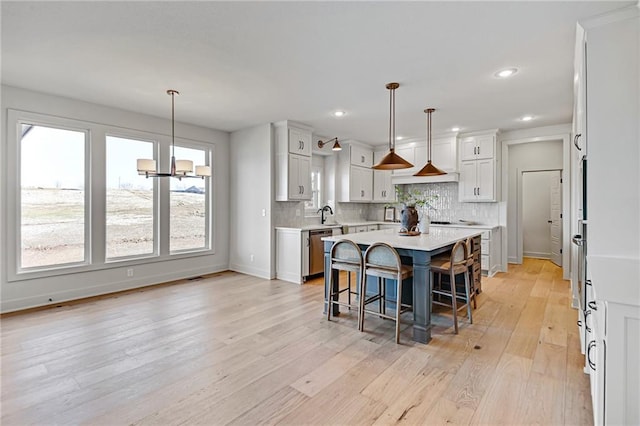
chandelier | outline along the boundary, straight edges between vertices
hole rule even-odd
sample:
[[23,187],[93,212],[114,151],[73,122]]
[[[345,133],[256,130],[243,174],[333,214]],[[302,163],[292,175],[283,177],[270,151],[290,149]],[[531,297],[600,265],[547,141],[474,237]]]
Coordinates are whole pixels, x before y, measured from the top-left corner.
[[156,161],[152,159],[137,159],[137,166],[138,174],[143,175],[147,178],[152,177],[175,177],[180,180],[183,178],[203,178],[211,176],[211,170],[210,166],[202,165],[195,166],[195,174],[193,174],[193,162],[190,160],[176,160],[175,155],[175,132],[174,103],[175,95],[179,95],[179,91],[170,89],[166,93],[171,96],[171,122],[172,128],[171,157],[170,172],[161,172],[156,169]]

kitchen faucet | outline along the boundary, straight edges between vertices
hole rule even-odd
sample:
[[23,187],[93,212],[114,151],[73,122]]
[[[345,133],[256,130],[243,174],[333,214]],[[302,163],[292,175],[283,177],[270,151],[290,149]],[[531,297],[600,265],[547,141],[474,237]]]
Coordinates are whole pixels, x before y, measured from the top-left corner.
[[316,212],[321,213],[321,224],[324,224],[326,220],[325,215],[325,211],[326,213],[327,209],[332,216],[333,214],[332,208],[328,205],[325,205]]

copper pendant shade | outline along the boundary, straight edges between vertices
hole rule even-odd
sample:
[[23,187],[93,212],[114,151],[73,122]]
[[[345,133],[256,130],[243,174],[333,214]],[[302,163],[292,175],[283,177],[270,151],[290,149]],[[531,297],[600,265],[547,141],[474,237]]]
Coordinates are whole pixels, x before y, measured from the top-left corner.
[[395,89],[399,88],[399,83],[388,83],[386,87],[390,92],[390,104],[389,127],[389,153],[382,158],[380,162],[372,167],[373,169],[380,170],[390,170],[410,168],[414,166],[394,152],[395,150]]
[[443,175],[447,173],[443,171],[432,164],[431,155],[432,151],[431,130],[431,114],[436,110],[433,108],[429,108],[424,110],[425,113],[427,113],[427,164],[419,171],[412,176],[434,176]]

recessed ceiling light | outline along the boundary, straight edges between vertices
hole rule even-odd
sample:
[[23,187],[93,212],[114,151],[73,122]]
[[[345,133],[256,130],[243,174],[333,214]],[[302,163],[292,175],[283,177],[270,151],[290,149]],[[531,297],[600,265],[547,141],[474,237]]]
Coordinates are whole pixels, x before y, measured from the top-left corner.
[[346,115],[346,112],[341,110],[336,110],[338,111],[334,111],[333,114],[334,117],[342,117]]
[[530,115],[526,115],[521,118],[521,121],[531,121],[533,118],[534,117]]
[[455,132],[460,130],[460,127],[453,127],[452,126],[451,131],[454,131]]
[[514,75],[518,71],[517,68],[507,68],[509,69],[504,69],[497,72],[494,75],[499,78],[506,78]]

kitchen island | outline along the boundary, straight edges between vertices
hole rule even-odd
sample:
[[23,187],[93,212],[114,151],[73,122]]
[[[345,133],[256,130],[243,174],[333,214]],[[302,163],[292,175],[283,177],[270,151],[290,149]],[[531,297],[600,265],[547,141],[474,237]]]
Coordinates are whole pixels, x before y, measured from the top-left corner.
[[[413,302],[413,340],[422,343],[428,343],[431,339],[431,299],[430,264],[432,256],[448,251],[458,241],[480,235],[482,231],[477,229],[445,228],[431,228],[430,233],[416,236],[407,236],[401,235],[394,229],[390,229],[337,236],[323,238],[325,258],[324,272],[325,282],[325,301],[327,303],[330,273],[334,276],[333,282],[334,286],[338,286],[338,271],[331,271],[330,251],[335,242],[346,238],[356,243],[364,252],[372,243],[381,242],[389,244],[397,250],[404,262],[413,266],[412,290]],[[333,305],[333,315],[339,315],[339,309],[338,305]]]

